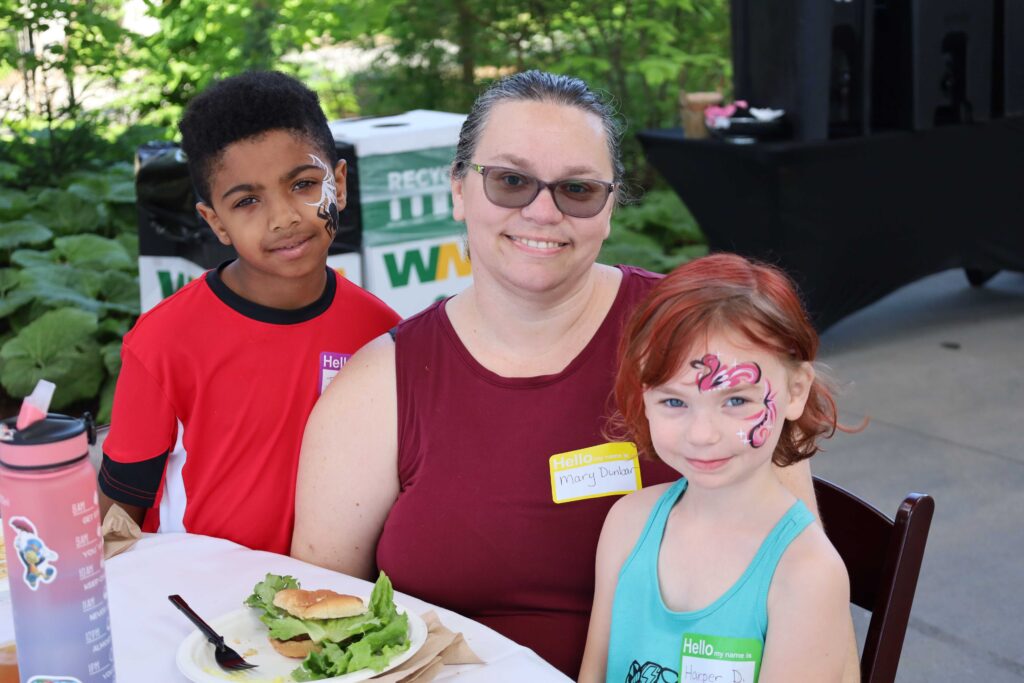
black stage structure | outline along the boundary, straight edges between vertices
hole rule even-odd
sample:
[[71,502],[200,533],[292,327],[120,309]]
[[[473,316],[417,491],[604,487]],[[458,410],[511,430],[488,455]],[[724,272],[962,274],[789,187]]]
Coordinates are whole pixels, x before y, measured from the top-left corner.
[[1002,269],[1024,272],[1024,115],[978,123],[829,140],[737,144],[714,140],[686,140],[678,129],[644,131],[638,135],[647,157],[689,207],[714,249],[732,251],[777,263],[796,279],[819,331],[906,284],[946,269],[963,268],[972,284],[980,285]]

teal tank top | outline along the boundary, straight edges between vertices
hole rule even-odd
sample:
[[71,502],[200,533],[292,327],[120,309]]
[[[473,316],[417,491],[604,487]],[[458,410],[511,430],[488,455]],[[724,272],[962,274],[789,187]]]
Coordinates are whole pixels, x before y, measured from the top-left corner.
[[669,609],[662,600],[657,571],[658,556],[669,513],[687,489],[685,477],[672,485],[658,500],[632,552],[620,570],[613,603],[606,679],[609,683],[756,683],[767,627],[767,594],[776,567],[787,546],[815,519],[801,500],[796,501],[768,534],[750,564],[735,584],[710,605],[697,611],[679,612]]

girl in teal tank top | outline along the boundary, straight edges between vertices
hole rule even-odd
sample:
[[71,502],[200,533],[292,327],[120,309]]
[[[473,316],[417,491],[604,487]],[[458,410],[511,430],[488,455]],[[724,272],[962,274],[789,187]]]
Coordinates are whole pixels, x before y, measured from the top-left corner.
[[853,637],[849,609],[849,585],[845,567],[805,503],[791,489],[812,500],[806,460],[818,450],[817,439],[841,428],[830,392],[813,367],[818,341],[789,279],[778,269],[733,255],[719,254],[688,263],[667,276],[638,307],[626,330],[616,390],[621,425],[645,456],[656,456],[683,475],[677,482],[643,489],[620,500],[607,515],[598,550],[595,597],[580,680],[614,683],[817,683],[855,678],[854,662],[849,662]]

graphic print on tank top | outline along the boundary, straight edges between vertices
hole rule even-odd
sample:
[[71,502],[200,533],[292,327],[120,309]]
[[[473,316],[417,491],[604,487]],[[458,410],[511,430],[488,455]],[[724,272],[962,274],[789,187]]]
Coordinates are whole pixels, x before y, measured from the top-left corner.
[[676,671],[662,666],[653,662],[646,662],[642,665],[634,659],[623,683],[679,683],[679,676]]

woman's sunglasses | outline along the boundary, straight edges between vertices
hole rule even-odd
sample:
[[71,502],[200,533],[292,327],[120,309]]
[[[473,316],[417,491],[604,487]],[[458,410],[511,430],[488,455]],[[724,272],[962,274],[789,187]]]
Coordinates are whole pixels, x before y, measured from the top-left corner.
[[543,189],[550,190],[556,207],[564,214],[579,218],[588,218],[597,215],[604,207],[615,188],[615,184],[597,180],[572,178],[546,182],[517,170],[503,167],[470,164],[471,168],[482,175],[484,192],[489,201],[502,208],[522,208],[532,203]]

